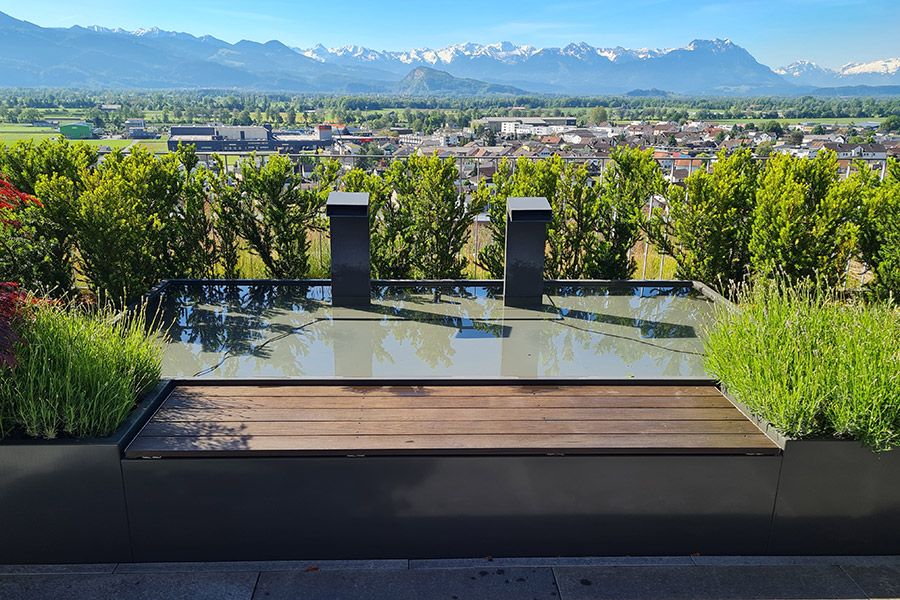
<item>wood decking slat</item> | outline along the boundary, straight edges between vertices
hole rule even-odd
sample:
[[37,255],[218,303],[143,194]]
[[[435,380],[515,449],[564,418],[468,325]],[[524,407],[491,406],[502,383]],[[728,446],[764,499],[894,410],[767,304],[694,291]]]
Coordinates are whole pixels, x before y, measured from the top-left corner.
[[775,454],[779,448],[752,424],[714,386],[602,385],[482,385],[378,386],[301,385],[183,385],[176,388],[126,450],[126,457],[369,455],[420,454],[536,454],[708,453]]
[[374,408],[504,408],[511,409],[532,408],[733,408],[732,404],[722,396],[687,396],[681,397],[647,396],[594,397],[586,396],[556,396],[552,397],[530,396],[483,397],[455,396],[394,397],[384,396],[351,397],[325,396],[296,397],[280,396],[250,396],[234,397],[173,394],[166,402],[166,407],[172,409],[218,410],[224,409],[347,408],[353,409]]
[[575,434],[543,435],[514,435],[500,434],[463,436],[443,435],[411,436],[374,435],[368,436],[249,436],[139,437],[128,447],[133,456],[178,455],[192,455],[207,453],[225,456],[228,451],[234,455],[268,452],[287,455],[330,454],[334,455],[383,454],[395,454],[399,449],[406,453],[473,453],[480,454],[503,453],[596,453],[598,448],[607,451],[641,450],[647,452],[657,452],[661,449],[695,451],[701,453],[774,453],[755,435],[721,434],[663,434],[655,435],[639,434],[579,435]]
[[153,418],[158,421],[230,422],[235,421],[303,421],[307,422],[326,421],[403,421],[416,420],[439,421],[449,420],[502,421],[510,419],[539,421],[546,420],[745,420],[744,416],[732,408],[550,408],[528,409],[480,408],[449,408],[445,409],[417,408],[390,409],[376,408],[348,409],[313,409],[299,408],[271,409],[267,408],[223,409],[215,411],[187,409],[172,409],[164,407]]
[[196,422],[152,422],[145,427],[141,435],[154,437],[193,436],[200,434],[208,436],[225,435],[278,436],[304,435],[312,431],[319,435],[427,435],[444,434],[461,436],[498,433],[519,435],[536,434],[636,434],[705,433],[752,434],[759,432],[750,421],[609,421],[531,421],[509,420],[505,421],[390,421],[381,422],[361,421],[316,423],[275,421],[210,423],[200,428]]

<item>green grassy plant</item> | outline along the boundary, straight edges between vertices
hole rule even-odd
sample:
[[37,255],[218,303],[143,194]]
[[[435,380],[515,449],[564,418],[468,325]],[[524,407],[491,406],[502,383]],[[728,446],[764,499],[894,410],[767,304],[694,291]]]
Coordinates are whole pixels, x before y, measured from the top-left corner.
[[18,329],[20,340],[15,349],[16,365],[0,370],[0,401],[8,426],[20,429],[28,436],[45,438],[102,436],[112,433],[134,407],[137,399],[159,381],[162,346],[139,310],[120,317],[111,307],[101,308],[37,301],[22,308],[24,324]]
[[855,439],[875,450],[885,450],[900,444],[900,313],[889,304],[845,300],[834,291],[805,281],[792,286],[782,280],[757,280],[738,288],[735,295],[740,310],[721,308],[715,323],[704,334],[707,370],[722,381],[738,400],[789,437],[802,438],[825,436]]

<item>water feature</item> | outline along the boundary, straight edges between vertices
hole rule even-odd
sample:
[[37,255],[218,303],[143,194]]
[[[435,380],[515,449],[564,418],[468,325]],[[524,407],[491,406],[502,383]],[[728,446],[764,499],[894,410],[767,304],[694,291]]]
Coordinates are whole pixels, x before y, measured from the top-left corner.
[[256,284],[173,283],[164,288],[160,296],[161,319],[167,330],[162,374],[167,377],[232,378],[236,377],[463,378],[513,377],[524,378],[708,378],[703,369],[699,329],[712,312],[714,302],[689,286],[653,286],[547,285],[541,307],[526,308],[503,307],[502,286],[485,285],[409,286],[374,286],[370,306],[332,307],[330,285],[263,282]]

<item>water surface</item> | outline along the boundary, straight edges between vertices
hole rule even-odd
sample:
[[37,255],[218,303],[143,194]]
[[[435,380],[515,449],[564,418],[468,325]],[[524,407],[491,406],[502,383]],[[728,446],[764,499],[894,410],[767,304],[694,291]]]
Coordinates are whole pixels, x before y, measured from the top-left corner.
[[166,288],[161,297],[162,319],[168,328],[163,364],[163,376],[240,377],[518,377],[522,378],[565,377],[625,378],[704,377],[698,328],[711,313],[713,302],[691,289],[664,287],[607,288],[590,286],[547,287],[541,308],[529,309],[504,308],[500,288],[484,286],[454,286],[442,288],[375,287],[370,308],[332,308],[328,285],[221,285],[193,284]]

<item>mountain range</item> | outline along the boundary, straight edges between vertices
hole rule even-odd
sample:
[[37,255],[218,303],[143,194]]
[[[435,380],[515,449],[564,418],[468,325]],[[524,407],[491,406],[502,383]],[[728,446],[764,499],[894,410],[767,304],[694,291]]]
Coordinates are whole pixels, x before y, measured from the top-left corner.
[[774,70],[758,62],[747,50],[728,40],[696,40],[681,48],[655,49],[598,48],[582,42],[558,48],[539,48],[503,42],[487,45],[469,43],[453,45],[437,50],[425,48],[399,52],[379,51],[358,46],[293,48],[275,40],[262,43],[244,40],[231,44],[214,37],[164,31],[157,28],[129,31],[99,27],[46,28],[0,13],[0,85],[11,87],[75,87],[157,89],[174,88],[223,88],[335,93],[374,93],[420,95],[485,95],[537,93],[579,94],[620,94],[639,89],[655,89],[682,94],[707,95],[743,94],[752,95],[810,93],[818,87],[836,88],[828,92],[839,95],[844,86],[879,86],[900,85],[900,58],[861,64],[851,63],[838,70],[825,69],[805,60]]
[[804,60],[797,61],[786,67],[776,68],[775,72],[781,75],[787,80],[798,84],[819,87],[852,86],[866,85],[871,86],[900,85],[900,57],[863,63],[848,63],[838,69],[831,69],[820,66],[813,62]]

